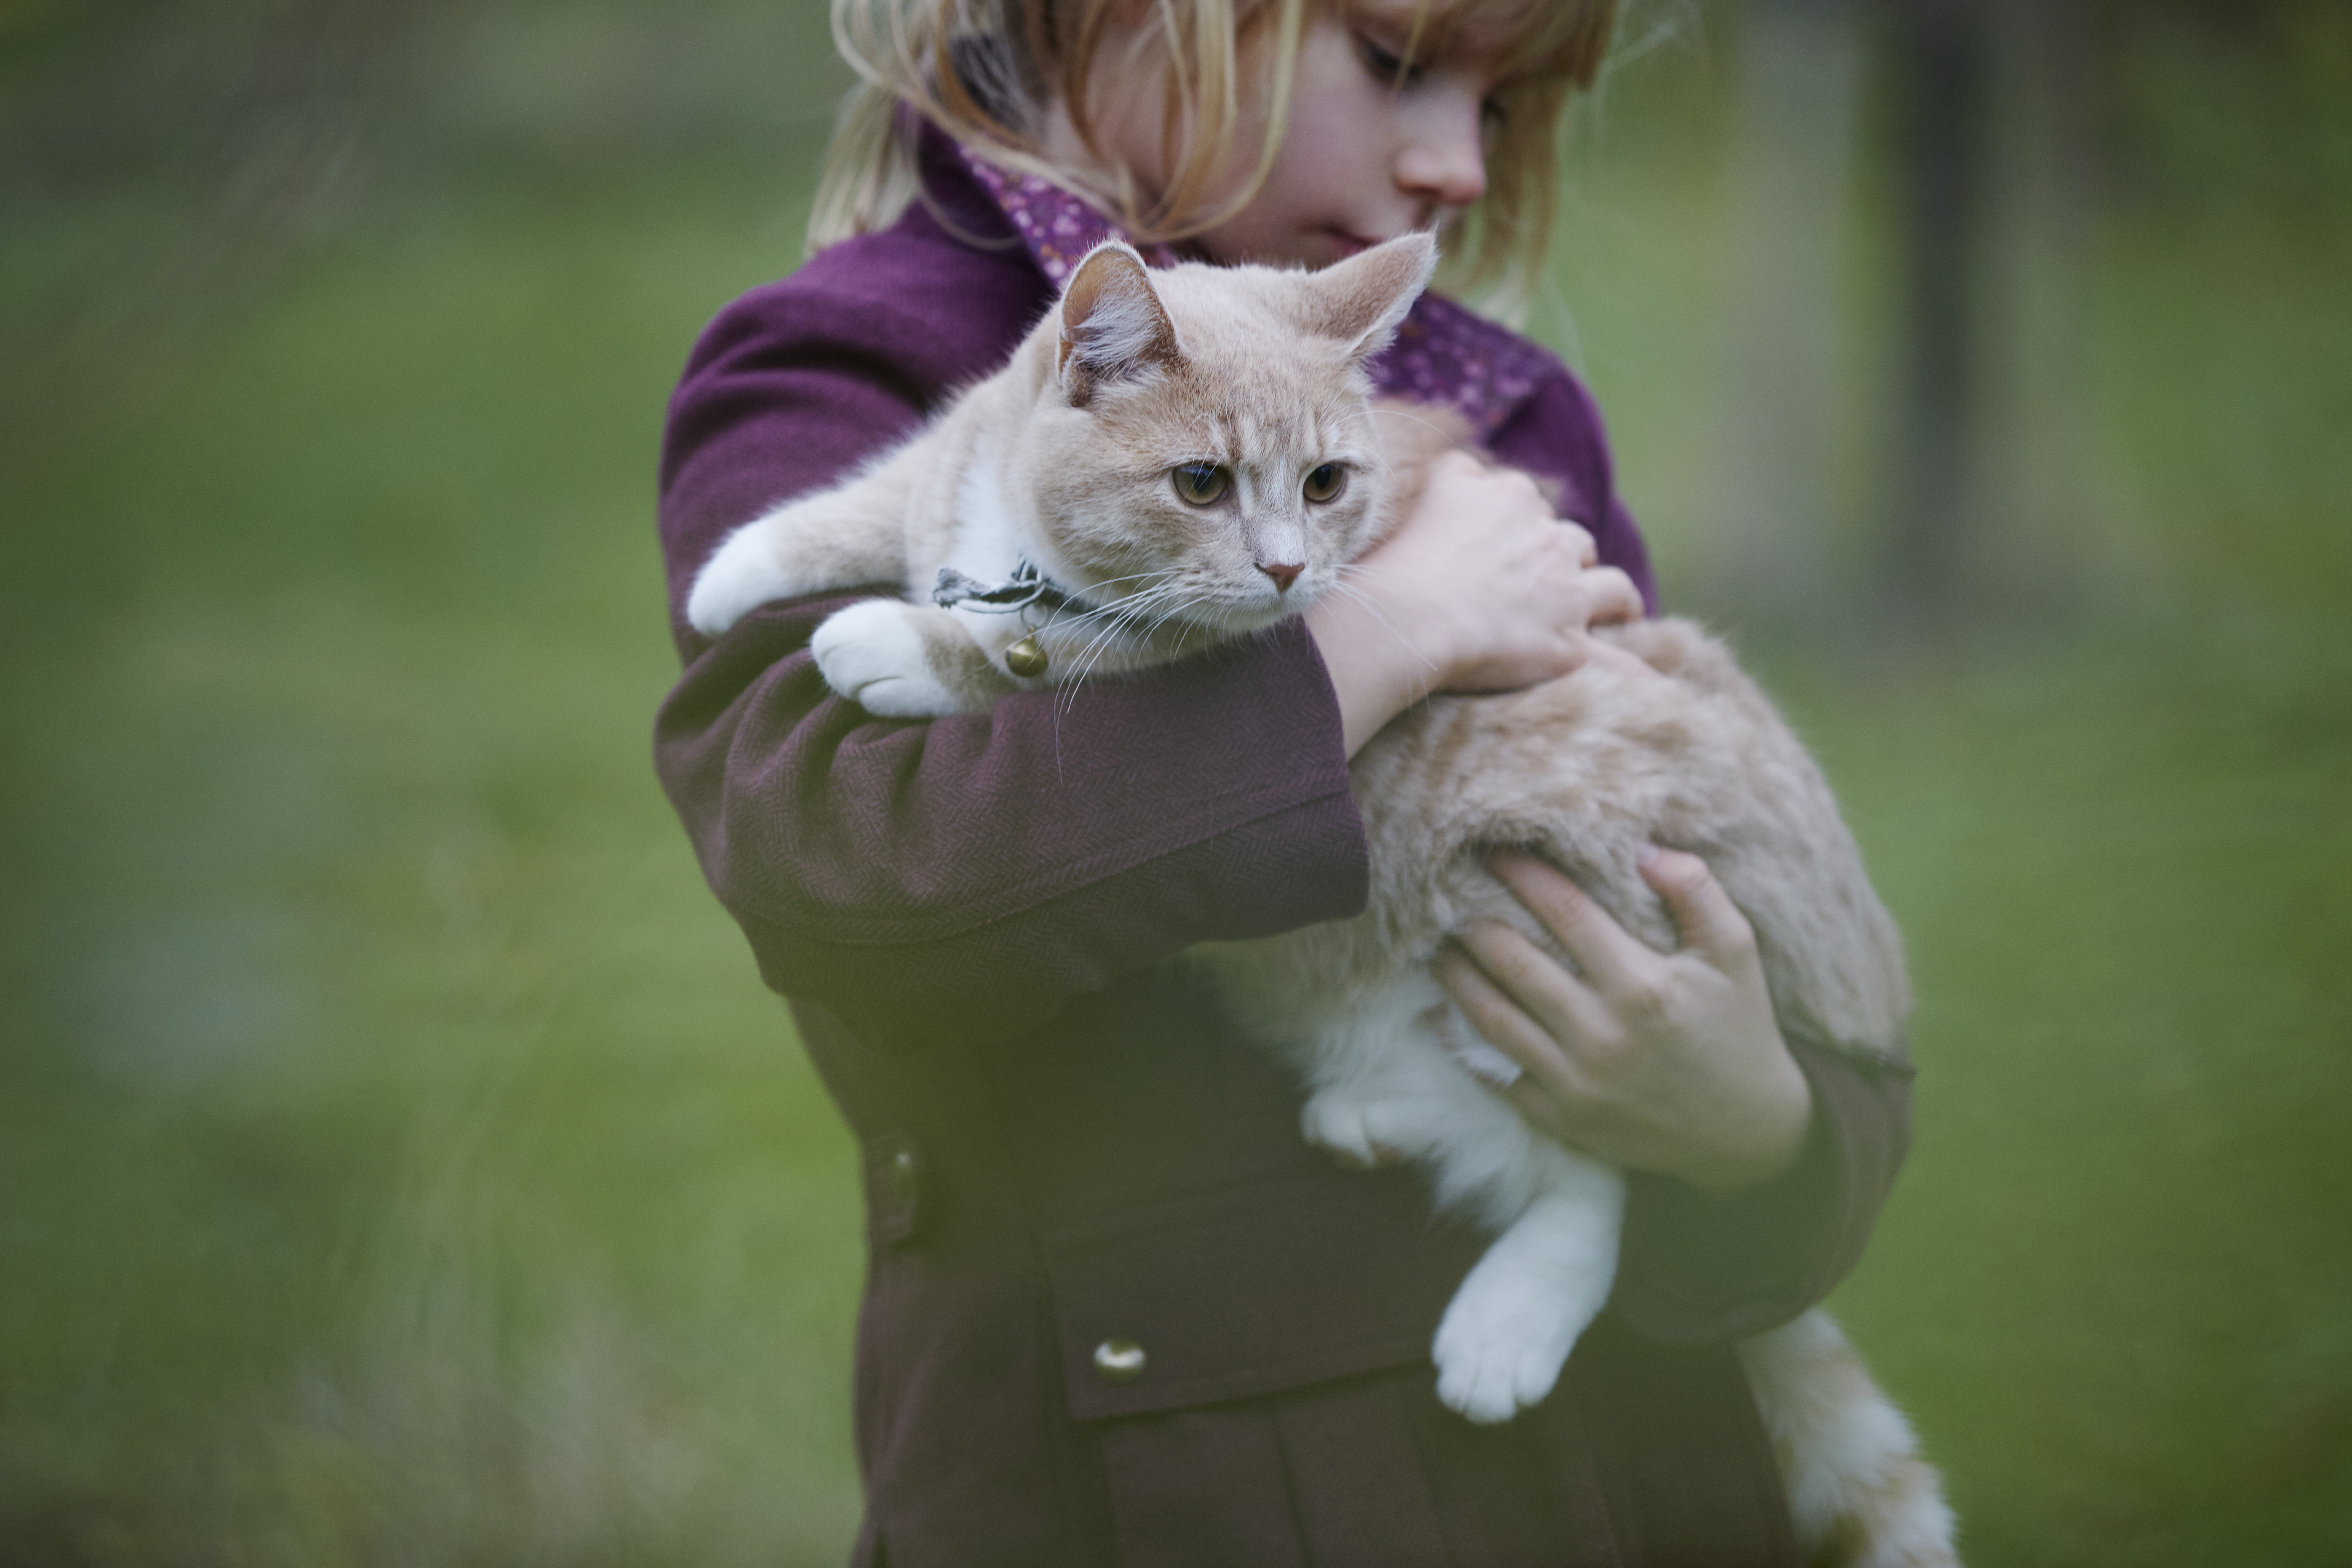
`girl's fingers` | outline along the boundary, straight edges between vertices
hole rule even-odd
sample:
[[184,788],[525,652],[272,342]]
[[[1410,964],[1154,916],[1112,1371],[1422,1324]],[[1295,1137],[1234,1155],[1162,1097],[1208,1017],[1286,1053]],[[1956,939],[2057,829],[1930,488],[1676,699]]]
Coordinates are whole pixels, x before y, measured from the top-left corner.
[[1587,572],[1582,582],[1590,596],[1591,610],[1588,626],[1618,624],[1641,619],[1646,610],[1638,589],[1625,573],[1615,567],[1595,567]]
[[1499,1092],[1523,1117],[1539,1130],[1565,1142],[1575,1143],[1586,1131],[1566,1105],[1542,1083],[1529,1075],[1502,1089]]
[[1562,519],[1555,525],[1569,531],[1575,545],[1580,566],[1589,569],[1594,568],[1598,561],[1597,542],[1591,531],[1573,521]]
[[1699,857],[1646,845],[1637,854],[1637,864],[1645,880],[1657,891],[1675,922],[1685,949],[1695,950],[1720,970],[1752,959],[1756,951],[1753,929]]
[[1605,994],[1622,989],[1658,963],[1658,955],[1622,929],[1573,881],[1548,863],[1523,851],[1505,849],[1488,856],[1487,867],[1552,934],[1597,991]]
[[1483,959],[1473,953],[1469,945],[1483,934],[1473,932],[1445,943],[1433,965],[1442,988],[1479,1035],[1514,1061],[1534,1079],[1557,1082],[1570,1074],[1571,1065],[1554,1037],[1489,973]]
[[1606,1011],[1601,1001],[1583,982],[1517,931],[1499,921],[1481,920],[1453,939],[1497,989],[1549,1036],[1555,1046],[1572,1050],[1578,1042],[1593,1039],[1609,1027]]
[[1506,994],[1467,954],[1450,943],[1441,952],[1436,967],[1442,987],[1478,1034],[1522,1068],[1522,1077],[1497,1091],[1533,1126],[1564,1142],[1576,1142],[1591,1131],[1579,1112],[1591,1099],[1591,1088],[1557,1040]]
[[1635,679],[1665,679],[1654,668],[1632,652],[1612,643],[1589,637],[1581,660],[1587,664],[1608,666]]

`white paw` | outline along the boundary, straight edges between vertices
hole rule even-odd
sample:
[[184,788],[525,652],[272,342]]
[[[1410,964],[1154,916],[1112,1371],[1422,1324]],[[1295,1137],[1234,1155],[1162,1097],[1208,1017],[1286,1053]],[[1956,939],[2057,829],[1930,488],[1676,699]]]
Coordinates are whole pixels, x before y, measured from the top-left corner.
[[1475,1032],[1449,1002],[1423,1016],[1423,1020],[1447,1056],[1470,1075],[1494,1088],[1507,1089],[1518,1081],[1524,1072],[1517,1063]]
[[1581,1326],[1565,1310],[1557,1292],[1539,1288],[1541,1281],[1475,1268],[1448,1306],[1435,1336],[1432,1353],[1439,1373],[1438,1392],[1441,1401],[1475,1423],[1494,1424],[1510,1419],[1518,1410],[1539,1403],[1553,1388]]
[[695,629],[709,637],[718,637],[757,605],[791,595],[793,586],[779,561],[767,520],[761,519],[735,531],[719,546],[697,576],[687,602],[687,618]]
[[1412,1157],[1424,1139],[1415,1126],[1420,1118],[1409,1103],[1359,1097],[1342,1090],[1324,1089],[1310,1098],[1302,1113],[1303,1140],[1341,1163],[1360,1170],[1398,1163]]
[[961,711],[958,700],[930,670],[924,637],[911,620],[910,606],[893,600],[866,600],[828,616],[813,637],[810,647],[830,688],[880,717],[932,718]]

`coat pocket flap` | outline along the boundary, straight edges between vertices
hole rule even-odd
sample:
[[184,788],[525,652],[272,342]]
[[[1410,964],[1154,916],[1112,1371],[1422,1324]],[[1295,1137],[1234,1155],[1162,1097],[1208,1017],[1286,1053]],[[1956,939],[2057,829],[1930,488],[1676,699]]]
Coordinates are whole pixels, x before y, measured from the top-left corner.
[[1257,1395],[1425,1359],[1442,1309],[1485,1246],[1467,1228],[1433,1219],[1426,1193],[1404,1172],[1335,1173],[1293,1177],[1222,1192],[1047,1234],[1044,1239],[1069,1408],[1078,1420],[1129,1415]]

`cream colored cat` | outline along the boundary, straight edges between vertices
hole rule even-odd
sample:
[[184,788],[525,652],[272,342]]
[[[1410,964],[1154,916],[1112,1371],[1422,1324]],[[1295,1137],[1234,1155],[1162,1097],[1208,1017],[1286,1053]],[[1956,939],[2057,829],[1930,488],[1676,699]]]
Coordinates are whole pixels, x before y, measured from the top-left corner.
[[[891,581],[931,602],[861,601],[825,620],[812,645],[828,683],[877,714],[919,718],[984,710],[1003,693],[1147,668],[1298,614],[1394,522],[1454,433],[1443,419],[1373,408],[1363,370],[1427,281],[1435,247],[1414,235],[1314,274],[1190,265],[1150,273],[1125,246],[1097,248],[1003,371],[965,394],[924,430],[837,488],[782,507],[730,535],[693,584],[688,618],[714,636],[760,603],[822,589]],[[1443,1202],[1476,1212],[1497,1234],[1444,1313],[1433,1348],[1442,1399],[1474,1420],[1500,1421],[1546,1396],[1614,1279],[1625,1186],[1618,1171],[1539,1135],[1475,1077],[1512,1070],[1453,1017],[1428,969],[1444,934],[1486,915],[1552,944],[1479,863],[1495,845],[1527,845],[1568,870],[1630,931],[1664,951],[1675,932],[1633,862],[1644,841],[1698,852],[1754,925],[1783,1031],[1867,1057],[1899,1040],[1909,998],[1899,944],[1819,772],[1722,647],[1689,623],[1664,619],[1603,633],[1649,663],[1653,676],[1595,665],[1517,694],[1433,700],[1391,724],[1356,758],[1351,777],[1370,840],[1373,896],[1357,919],[1200,952],[1245,1020],[1281,1046],[1307,1079],[1308,1140],[1355,1162],[1403,1154],[1428,1167]],[[1907,1427],[1826,1316],[1814,1311],[1741,1346],[1806,1551],[1816,1560],[1882,1567],[1953,1563],[1950,1515]]]

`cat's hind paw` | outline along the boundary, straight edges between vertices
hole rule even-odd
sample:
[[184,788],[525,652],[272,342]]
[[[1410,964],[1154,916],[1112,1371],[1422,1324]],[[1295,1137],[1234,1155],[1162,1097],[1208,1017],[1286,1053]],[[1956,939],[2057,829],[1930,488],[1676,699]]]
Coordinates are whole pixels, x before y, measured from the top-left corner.
[[917,608],[894,600],[876,599],[851,605],[825,619],[811,639],[811,649],[826,681],[835,691],[881,717],[924,719],[940,717],[965,710],[958,694],[933,671],[927,637],[916,621]]
[[1561,1310],[1561,1303],[1535,1281],[1479,1279],[1475,1270],[1443,1317],[1433,1346],[1440,1401],[1475,1423],[1495,1424],[1508,1420],[1521,1409],[1537,1405],[1550,1393],[1575,1342],[1579,1326]]
[[1395,1165],[1416,1156],[1428,1142],[1416,1124],[1420,1119],[1413,1105],[1361,1097],[1328,1089],[1311,1097],[1303,1110],[1301,1130],[1304,1140],[1342,1165],[1360,1170]]

